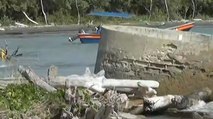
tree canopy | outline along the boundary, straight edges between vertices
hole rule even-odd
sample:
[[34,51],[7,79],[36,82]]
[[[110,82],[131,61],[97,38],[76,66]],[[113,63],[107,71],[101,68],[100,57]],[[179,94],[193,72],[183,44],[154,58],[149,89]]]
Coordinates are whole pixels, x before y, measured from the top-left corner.
[[[213,0],[43,0],[44,11],[47,15],[49,22],[53,22],[68,23],[76,22],[78,18],[79,13],[81,17],[85,17],[89,12],[94,11],[99,11],[120,12],[126,12],[134,14],[137,16],[143,16],[150,20],[178,20],[182,19],[203,18],[207,18],[212,17],[213,9]],[[30,18],[41,23],[45,22],[43,18],[42,9],[40,0],[0,0],[0,21],[5,21],[9,20],[16,21],[27,21],[23,13],[23,12],[27,13]]]

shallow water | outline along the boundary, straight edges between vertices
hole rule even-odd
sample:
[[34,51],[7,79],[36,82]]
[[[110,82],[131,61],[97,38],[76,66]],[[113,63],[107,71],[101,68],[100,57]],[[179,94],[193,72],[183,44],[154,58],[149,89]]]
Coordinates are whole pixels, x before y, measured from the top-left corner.
[[200,33],[209,34],[213,35],[213,25],[211,24],[209,25],[198,25],[191,29],[190,32],[196,32]]
[[[45,76],[49,67],[49,66],[54,65],[58,67],[60,76],[61,75],[77,74],[81,74],[84,73],[85,67],[89,67],[93,72],[96,59],[97,50],[98,48],[98,44],[82,44],[78,41],[74,41],[73,43],[68,42],[68,36],[70,36],[66,33],[60,33],[48,34],[45,33],[41,34],[34,34],[26,35],[28,34],[10,36],[6,35],[0,36],[0,46],[4,47],[5,41],[6,40],[9,48],[9,52],[11,53],[19,46],[20,48],[19,53],[23,53],[23,56],[15,58],[15,63],[12,64],[20,65],[31,66],[31,68],[35,70],[38,74]],[[0,70],[3,72],[9,68],[4,68],[5,64],[3,62],[0,67]]]

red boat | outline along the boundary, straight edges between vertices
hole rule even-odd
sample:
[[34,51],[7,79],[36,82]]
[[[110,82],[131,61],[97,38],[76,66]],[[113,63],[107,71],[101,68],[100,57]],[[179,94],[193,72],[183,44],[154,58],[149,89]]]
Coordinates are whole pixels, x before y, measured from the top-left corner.
[[193,22],[189,22],[191,23],[188,23],[181,25],[169,28],[167,28],[167,29],[179,31],[188,31],[195,26],[195,23]]
[[77,35],[72,37],[69,37],[69,41],[71,42],[77,39],[80,39],[80,42],[83,43],[99,43],[101,38],[101,26],[98,26],[96,30],[96,32],[88,33],[86,33],[82,28]]
[[82,44],[83,43],[99,43],[101,38],[101,34],[79,34],[78,36]]

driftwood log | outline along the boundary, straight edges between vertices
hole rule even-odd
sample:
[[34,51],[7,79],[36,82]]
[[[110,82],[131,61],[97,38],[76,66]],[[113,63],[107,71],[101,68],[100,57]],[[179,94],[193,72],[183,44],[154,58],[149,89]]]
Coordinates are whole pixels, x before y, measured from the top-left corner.
[[[74,86],[87,88],[96,92],[103,93],[107,87],[107,89],[123,90],[131,92],[133,88],[143,87],[147,90],[147,92],[145,91],[143,92],[149,93],[149,91],[156,93],[157,92],[153,89],[151,88],[158,88],[159,86],[159,82],[151,80],[139,80],[121,79],[106,79],[104,75],[106,75],[105,74],[104,70],[103,70],[96,74],[92,74],[89,69],[87,67],[84,75],[72,75],[64,77],[65,76],[48,76],[49,78],[49,84],[54,85],[63,86],[70,87]],[[48,74],[52,74],[50,71]],[[53,70],[48,70],[51,71]]]
[[28,67],[29,68],[22,67],[24,66],[19,66],[18,70],[21,74],[21,75],[27,79],[29,81],[35,84],[36,85],[37,85],[42,88],[48,90],[46,91],[52,92],[57,91],[57,90],[46,82],[45,83],[45,79],[43,77],[39,77],[32,69]]
[[49,91],[55,91],[57,90],[53,87],[62,86],[66,86],[67,88],[72,87],[82,87],[87,88],[95,92],[102,93],[107,89],[113,89],[122,91],[123,90],[130,93],[134,91],[138,88],[142,89],[143,94],[141,94],[141,90],[139,95],[142,97],[142,96],[146,96],[148,94],[152,94],[156,95],[157,92],[152,88],[158,88],[159,84],[157,81],[147,80],[140,80],[120,79],[106,79],[104,75],[106,74],[103,70],[96,74],[92,74],[89,69],[87,67],[84,75],[79,75],[61,76],[57,76],[57,67],[51,66],[49,70],[48,71],[48,81],[44,78],[37,75],[32,69],[28,67],[26,68],[20,65],[18,70],[22,75],[24,77],[31,82]]
[[15,21],[15,25],[16,25],[20,27],[27,27],[29,26],[22,23],[16,22]]
[[156,96],[149,98],[144,98],[144,111],[147,111],[152,112],[164,109],[171,108],[175,108],[179,110],[188,110],[196,108],[200,108],[207,104],[205,102],[204,100],[207,100],[210,96],[212,93],[212,92],[209,88],[205,88],[203,89],[195,92],[190,95],[185,96],[179,95],[172,95],[160,96]]

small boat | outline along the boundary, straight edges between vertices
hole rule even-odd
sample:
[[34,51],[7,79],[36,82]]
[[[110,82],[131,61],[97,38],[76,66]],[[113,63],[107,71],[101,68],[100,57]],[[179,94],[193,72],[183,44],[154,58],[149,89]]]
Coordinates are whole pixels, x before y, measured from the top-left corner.
[[79,34],[79,36],[78,36],[82,44],[83,43],[99,43],[101,38],[101,34]]
[[188,31],[192,28],[194,27],[194,22],[192,22],[185,24],[181,25],[176,28],[176,31]]
[[187,23],[180,25],[168,28],[166,28],[170,30],[183,31],[188,31],[195,26],[195,23],[193,22],[189,22],[191,23]]
[[80,39],[80,42],[83,43],[99,43],[101,38],[101,26],[97,26],[99,27],[96,27],[96,31],[94,32],[89,33],[84,31],[83,29],[80,30],[78,34],[72,37],[69,37],[69,41],[71,42],[77,39]]

